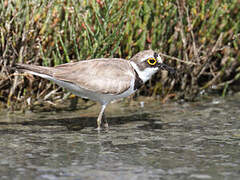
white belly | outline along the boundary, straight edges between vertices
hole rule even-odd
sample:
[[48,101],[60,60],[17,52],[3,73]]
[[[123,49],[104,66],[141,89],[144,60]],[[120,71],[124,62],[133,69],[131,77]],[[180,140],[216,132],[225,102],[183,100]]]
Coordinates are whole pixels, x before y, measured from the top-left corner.
[[103,94],[90,91],[82,88],[71,83],[66,82],[57,80],[54,80],[54,82],[60,86],[65,88],[72,92],[74,94],[80,97],[90,99],[94,101],[97,101],[101,103],[102,104],[108,104],[109,102],[114,100],[123,98],[128,96],[134,93],[135,92],[133,88],[133,86],[126,91],[122,93],[117,95],[111,94]]

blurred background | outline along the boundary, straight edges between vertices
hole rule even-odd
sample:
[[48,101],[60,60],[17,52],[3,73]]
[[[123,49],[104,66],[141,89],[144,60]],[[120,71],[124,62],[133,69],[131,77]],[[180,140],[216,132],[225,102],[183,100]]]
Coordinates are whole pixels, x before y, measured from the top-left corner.
[[192,101],[203,95],[216,94],[220,96],[224,96],[240,91],[240,75],[240,0],[229,1],[225,0],[210,1],[206,0],[172,0],[168,1],[156,0],[83,0],[79,1],[71,0],[57,0],[53,1],[37,0],[32,1],[28,0],[1,0],[0,5],[0,108],[21,109],[45,100],[55,103],[71,96],[65,91],[49,81],[30,76],[21,76],[13,71],[10,67],[17,62],[47,66],[54,66],[64,63],[86,59],[105,57],[116,57],[128,59],[141,50],[152,49],[162,54],[165,63],[177,69],[178,73],[176,78],[170,78],[166,72],[160,72],[131,98],[142,96],[152,96],[164,101],[170,98],[188,100]]

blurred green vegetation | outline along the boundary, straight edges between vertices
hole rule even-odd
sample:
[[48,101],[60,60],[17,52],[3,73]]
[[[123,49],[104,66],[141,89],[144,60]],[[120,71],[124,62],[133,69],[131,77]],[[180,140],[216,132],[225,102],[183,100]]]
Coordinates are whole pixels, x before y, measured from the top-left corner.
[[240,78],[240,0],[234,0],[230,1],[226,0],[207,1],[191,0],[172,0],[168,1],[162,0],[82,0],[78,1],[70,0],[57,0],[53,1],[37,0],[0,0],[0,101],[3,106],[13,107],[20,103],[20,106],[29,101],[34,102],[43,99],[53,101],[65,97],[62,89],[47,81],[37,78],[24,78],[17,75],[9,68],[16,62],[31,63],[47,66],[53,66],[64,63],[99,57],[119,57],[128,59],[137,52],[146,49],[153,49],[159,52],[190,62],[196,63],[197,65],[186,64],[171,58],[164,58],[166,63],[178,69],[178,76],[174,79],[168,78],[166,74],[161,72],[137,93],[143,95],[159,95],[163,98],[172,97],[178,98],[193,99],[204,92],[211,91],[216,91],[223,96],[230,91],[239,91]]

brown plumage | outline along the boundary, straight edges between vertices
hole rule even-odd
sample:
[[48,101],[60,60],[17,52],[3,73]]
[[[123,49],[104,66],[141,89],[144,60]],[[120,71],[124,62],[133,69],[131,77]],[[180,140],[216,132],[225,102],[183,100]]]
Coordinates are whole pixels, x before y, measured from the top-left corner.
[[104,94],[120,94],[129,89],[132,80],[135,75],[134,70],[128,61],[123,59],[119,59],[115,58],[107,59],[101,58],[103,59],[86,60],[73,63],[69,63],[60,65],[55,67],[47,67],[31,65],[21,64],[16,65],[17,69],[24,72],[31,72],[31,71],[42,74],[48,75],[56,79],[72,83],[92,92],[96,92]]

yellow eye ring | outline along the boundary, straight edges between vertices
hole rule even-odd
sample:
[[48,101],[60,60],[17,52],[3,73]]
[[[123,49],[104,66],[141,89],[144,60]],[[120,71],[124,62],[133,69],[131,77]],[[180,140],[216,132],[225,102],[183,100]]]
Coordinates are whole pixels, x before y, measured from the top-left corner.
[[157,62],[158,61],[154,58],[149,58],[147,61],[149,65],[155,65]]

